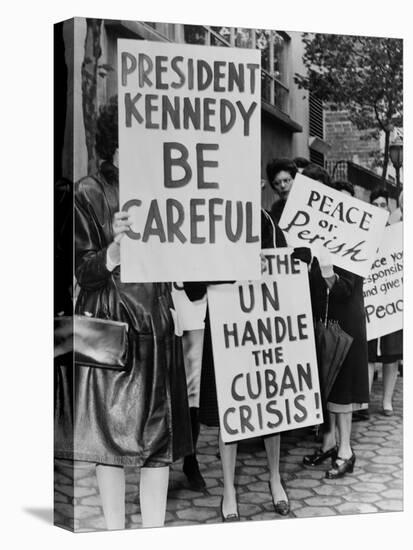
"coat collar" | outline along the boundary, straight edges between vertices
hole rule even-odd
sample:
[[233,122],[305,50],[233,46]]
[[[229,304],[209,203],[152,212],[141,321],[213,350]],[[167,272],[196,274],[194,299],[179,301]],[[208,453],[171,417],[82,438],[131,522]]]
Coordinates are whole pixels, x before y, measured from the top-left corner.
[[100,166],[99,170],[102,175],[105,179],[110,185],[117,185],[119,180],[119,172],[118,168],[108,161],[103,161]]

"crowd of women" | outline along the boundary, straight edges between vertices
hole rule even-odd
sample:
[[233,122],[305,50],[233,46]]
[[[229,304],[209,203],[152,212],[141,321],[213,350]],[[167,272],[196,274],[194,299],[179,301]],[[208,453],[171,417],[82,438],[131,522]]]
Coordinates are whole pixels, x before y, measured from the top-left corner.
[[[83,179],[75,185],[75,272],[78,289],[75,308],[77,314],[126,323],[128,328],[128,368],[115,370],[85,366],[77,369],[74,379],[73,412],[66,413],[70,370],[60,366],[57,372],[56,411],[57,426],[55,457],[64,459],[88,461],[96,464],[96,475],[106,523],[108,529],[122,529],[125,525],[125,465],[140,468],[139,493],[143,527],[158,526],[164,523],[167,500],[169,464],[183,458],[183,470],[192,488],[201,490],[206,486],[197,462],[196,447],[201,424],[219,427],[211,336],[211,320],[207,309],[201,323],[185,331],[182,338],[175,334],[171,285],[163,283],[122,283],[120,279],[120,242],[132,224],[129,215],[119,211],[118,179],[117,103],[112,101],[100,111],[97,127],[96,149],[101,160],[97,173]],[[370,366],[370,382],[368,363],[384,362],[384,415],[392,414],[392,397],[401,351],[401,333],[392,334],[367,346],[362,278],[332,265],[331,259],[326,253],[314,258],[308,248],[294,249],[294,254],[308,266],[314,319],[320,318],[328,307],[328,317],[335,320],[354,339],[329,396],[321,447],[303,458],[303,467],[312,467],[327,462],[326,478],[334,479],[352,473],[357,458],[351,446],[352,415],[367,410],[374,368]],[[325,169],[300,159],[275,159],[267,167],[268,183],[274,191],[274,204],[270,211],[261,210],[261,239],[263,248],[283,247],[288,244],[278,224],[296,174],[300,172],[340,191],[354,196],[353,186],[347,181],[332,182]],[[221,511],[223,521],[239,521],[235,480],[237,443],[225,444],[218,433],[219,454],[222,465],[223,487]],[[280,474],[280,433],[263,437],[268,463],[268,491],[276,514],[287,515],[290,509],[288,495]],[[184,282],[185,295],[195,304],[204,303],[208,284],[220,282]],[[371,202],[382,208],[389,208],[386,191],[380,190],[371,194]],[[74,438],[66,437],[71,428]],[[262,258],[262,271],[267,268]]]

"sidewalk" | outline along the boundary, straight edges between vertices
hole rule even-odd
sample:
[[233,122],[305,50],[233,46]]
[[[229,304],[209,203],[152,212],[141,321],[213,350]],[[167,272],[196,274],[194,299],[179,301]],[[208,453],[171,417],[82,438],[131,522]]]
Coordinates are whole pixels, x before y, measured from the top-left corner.
[[[254,440],[239,445],[236,473],[236,481],[241,521],[253,520],[278,519],[368,513],[386,511],[401,511],[403,507],[402,482],[403,473],[402,452],[402,388],[403,378],[398,377],[393,403],[395,414],[390,418],[382,416],[380,399],[381,383],[374,382],[369,421],[353,423],[352,443],[356,456],[354,473],[338,480],[328,480],[323,477],[328,465],[306,470],[302,465],[302,457],[317,446],[313,435],[308,429],[298,430],[282,435],[281,456],[281,472],[286,484],[291,506],[291,514],[284,518],[274,513],[268,488],[268,473],[265,454],[261,440]],[[217,457],[217,429],[202,427],[198,445],[198,457],[202,473],[207,483],[207,493],[189,491],[180,461],[171,467],[166,519],[166,525],[190,525],[221,522],[220,505],[222,490],[222,475],[220,461]],[[64,525],[73,520],[76,531],[105,530],[100,498],[97,488],[93,465],[87,462],[76,464],[74,496],[70,483],[70,463],[61,460],[57,466],[57,478],[60,486],[57,493],[58,507],[55,521]],[[139,474],[129,467],[126,472],[126,528],[140,528],[140,521],[138,487]],[[72,502],[76,507],[73,519]]]

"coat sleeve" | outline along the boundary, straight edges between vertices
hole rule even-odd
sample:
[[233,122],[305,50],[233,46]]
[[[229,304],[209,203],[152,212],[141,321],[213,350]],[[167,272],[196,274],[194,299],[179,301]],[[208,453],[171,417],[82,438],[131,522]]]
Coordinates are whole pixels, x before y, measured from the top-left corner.
[[184,289],[190,301],[197,301],[203,298],[207,291],[207,282],[183,282]]
[[334,270],[337,276],[334,284],[330,291],[330,297],[334,299],[338,302],[345,302],[351,297],[354,292],[357,276],[345,270],[335,267]]
[[[311,269],[309,275],[310,289],[313,311],[316,318],[324,314],[324,308],[327,292],[327,286],[326,282],[322,276],[317,258],[314,257],[311,264]],[[338,303],[344,303],[348,301],[354,292],[357,276],[345,270],[335,267],[334,266],[334,271],[337,276],[334,284],[330,291],[330,299]]]
[[75,196],[75,203],[74,207],[75,217],[75,272],[77,281],[82,288],[89,290],[94,290],[105,286],[111,274],[111,273],[106,267],[107,245],[103,240],[99,233],[96,220],[93,214],[93,207],[82,189],[77,189]]

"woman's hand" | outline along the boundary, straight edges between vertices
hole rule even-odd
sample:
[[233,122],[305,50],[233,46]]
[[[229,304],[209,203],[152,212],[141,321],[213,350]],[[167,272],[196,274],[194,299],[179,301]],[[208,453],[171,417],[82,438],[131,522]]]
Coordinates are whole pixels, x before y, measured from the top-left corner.
[[126,232],[130,230],[132,224],[132,220],[130,214],[124,211],[115,213],[114,218],[113,224],[114,240],[115,243],[119,243],[122,238]]
[[261,263],[261,274],[263,274],[267,272],[268,270],[268,261],[264,254],[261,251],[260,255]]
[[111,272],[116,266],[120,264],[120,240],[124,237],[125,233],[129,230],[132,224],[132,220],[130,214],[126,212],[118,212],[114,214],[113,227],[114,240],[109,246],[107,250],[107,267]]
[[336,280],[336,275],[333,269],[333,264],[331,255],[329,251],[325,247],[321,247],[318,258],[321,274],[329,288],[331,289],[334,284]]

